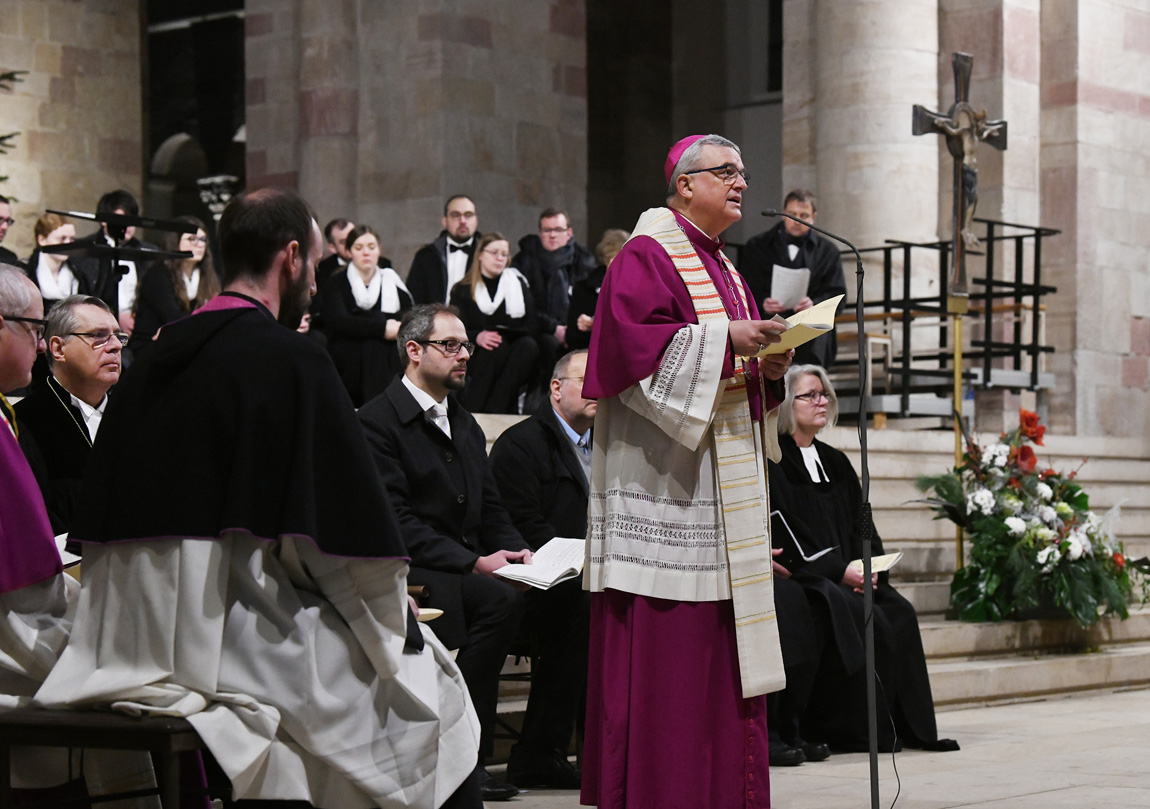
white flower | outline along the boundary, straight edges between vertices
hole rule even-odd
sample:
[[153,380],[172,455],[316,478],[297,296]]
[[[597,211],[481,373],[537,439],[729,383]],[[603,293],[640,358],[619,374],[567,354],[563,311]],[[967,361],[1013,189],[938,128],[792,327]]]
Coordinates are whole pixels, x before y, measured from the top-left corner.
[[1061,559],[1061,555],[1056,545],[1049,545],[1038,553],[1037,558],[1038,564],[1043,565],[1042,573],[1049,573],[1053,571],[1054,567]]
[[993,515],[995,504],[995,498],[992,492],[985,488],[980,488],[969,495],[967,499],[967,509],[968,513],[980,512],[985,515]]
[[1052,499],[1053,495],[1053,490],[1049,485],[1043,482],[1037,482],[1036,489],[1037,493],[1041,499],[1048,501]]
[[1026,522],[1017,517],[1011,516],[1005,518],[1004,522],[1009,531],[1012,536],[1020,536],[1024,534],[1027,528]]
[[1005,467],[1009,455],[1010,449],[1009,445],[999,443],[987,446],[983,452],[982,459],[984,463],[990,466]]
[[1042,522],[1048,525],[1055,525],[1059,520],[1056,510],[1053,507],[1045,505],[1040,505],[1037,510],[1037,515]]
[[1079,529],[1074,529],[1068,536],[1069,547],[1067,553],[1070,560],[1074,561],[1080,558],[1085,554],[1092,555],[1093,550],[1089,538]]
[[1050,541],[1056,538],[1056,533],[1051,529],[1044,526],[1040,526],[1035,529],[1035,537],[1042,541]]

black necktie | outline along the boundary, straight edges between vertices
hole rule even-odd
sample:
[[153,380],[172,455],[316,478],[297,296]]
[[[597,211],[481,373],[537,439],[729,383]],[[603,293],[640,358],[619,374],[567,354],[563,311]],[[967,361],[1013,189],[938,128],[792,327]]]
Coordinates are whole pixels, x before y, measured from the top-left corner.
[[467,246],[465,245],[462,246],[453,244],[448,244],[449,254],[455,252],[460,251],[467,252]]

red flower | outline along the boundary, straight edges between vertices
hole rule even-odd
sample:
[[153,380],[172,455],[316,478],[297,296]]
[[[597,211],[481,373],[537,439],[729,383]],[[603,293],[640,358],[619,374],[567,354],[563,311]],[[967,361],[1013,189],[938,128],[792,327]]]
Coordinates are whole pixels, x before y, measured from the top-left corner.
[[1011,477],[1008,481],[1008,486],[1017,490],[1021,488],[1021,483],[1018,478]]
[[1016,449],[1014,461],[1020,473],[1024,475],[1033,473],[1036,469],[1037,459],[1033,450],[1028,446],[1021,446]]
[[1036,444],[1043,447],[1043,438],[1046,428],[1039,421],[1039,416],[1035,413],[1020,408],[1020,432]]
[[1125,559],[1123,555],[1119,552],[1115,552],[1112,557],[1119,570],[1123,570],[1125,563]]
[[1052,468],[1048,468],[1040,473],[1039,474],[1040,479],[1044,479],[1057,476],[1058,472]]

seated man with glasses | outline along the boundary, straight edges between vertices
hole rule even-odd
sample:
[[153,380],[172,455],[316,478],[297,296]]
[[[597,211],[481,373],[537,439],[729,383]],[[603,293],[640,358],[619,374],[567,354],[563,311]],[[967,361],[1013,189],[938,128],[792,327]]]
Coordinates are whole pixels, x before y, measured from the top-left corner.
[[494,576],[495,570],[511,562],[529,561],[532,553],[501,503],[487,460],[485,435],[473,417],[448,394],[464,387],[471,352],[475,350],[455,309],[439,303],[417,306],[404,315],[397,339],[404,371],[384,392],[357,411],[372,454],[398,516],[402,537],[411,560],[408,584],[428,586],[428,606],[445,610],[431,625],[438,637],[449,649],[459,649],[456,661],[467,684],[480,722],[481,738],[477,769],[483,800],[507,800],[519,792],[514,786],[496,781],[484,770],[484,760],[493,755],[499,674],[516,635],[524,607],[521,593],[504,579]]
[[20,441],[36,472],[55,532],[66,532],[73,516],[92,445],[96,437],[110,390],[119,381],[123,347],[129,336],[120,331],[117,319],[106,302],[93,296],[73,295],[58,302],[50,311],[43,331],[50,374],[46,382],[15,406],[21,430]]

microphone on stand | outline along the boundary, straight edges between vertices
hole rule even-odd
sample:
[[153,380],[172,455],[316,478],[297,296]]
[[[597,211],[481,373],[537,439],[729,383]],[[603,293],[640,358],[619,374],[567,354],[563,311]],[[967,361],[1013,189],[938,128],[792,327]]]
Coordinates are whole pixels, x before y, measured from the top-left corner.
[[856,300],[856,321],[858,330],[859,368],[859,393],[858,426],[860,452],[862,502],[860,520],[863,550],[864,635],[866,660],[868,727],[872,809],[879,809],[877,723],[877,703],[875,677],[873,613],[873,584],[871,571],[873,524],[871,505],[869,501],[869,477],[866,423],[866,380],[869,373],[869,361],[864,333],[864,297],[863,293],[864,273],[861,256],[857,248],[849,241],[790,214],[774,209],[762,211],[762,216],[790,219],[847,246],[855,254],[857,283]]

